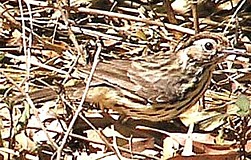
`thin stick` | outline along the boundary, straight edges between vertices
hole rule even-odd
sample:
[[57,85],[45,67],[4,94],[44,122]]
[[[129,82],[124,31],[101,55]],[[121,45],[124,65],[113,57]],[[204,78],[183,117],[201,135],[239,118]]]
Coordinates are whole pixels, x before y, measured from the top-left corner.
[[239,11],[246,2],[246,0],[243,0],[234,13],[231,17],[231,20],[230,18],[229,22],[223,32],[224,33],[226,33],[230,25],[233,21]]
[[53,148],[56,149],[58,148],[57,144],[55,143],[49,135],[47,131],[46,130],[45,126],[43,125],[41,120],[38,114],[38,111],[35,106],[28,93],[27,93],[15,83],[16,82],[12,79],[6,74],[1,70],[0,69],[0,73],[4,75],[10,83],[12,83],[26,98],[26,100],[29,105],[33,110],[35,116],[40,126],[44,132],[46,136],[52,145]]
[[[99,56],[101,52],[101,44],[97,42],[98,48],[95,55],[94,60],[89,77],[88,78],[86,85],[86,87],[82,96],[82,98],[78,108],[77,109],[70,123],[62,141],[62,144],[58,147],[57,152],[57,160],[60,160],[61,156],[61,153],[65,144],[70,133],[79,115],[83,108],[83,105],[85,101],[90,85],[94,72],[98,64],[99,60]],[[117,155],[118,159],[119,157],[116,152],[114,153]]]
[[78,11],[81,12],[87,13],[89,15],[103,15],[107,16],[112,17],[123,19],[131,20],[146,23],[152,25],[159,25],[157,26],[165,27],[169,29],[178,31],[192,35],[195,34],[194,30],[187,28],[172,24],[169,24],[161,22],[153,21],[145,18],[141,18],[129,15],[118,13],[106,11],[94,9],[85,8],[81,7],[83,8],[78,8]]
[[193,19],[194,23],[194,27],[195,31],[196,34],[200,32],[199,25],[198,15],[197,2],[198,4],[197,0],[193,0],[191,3],[191,6],[193,18],[194,20]]

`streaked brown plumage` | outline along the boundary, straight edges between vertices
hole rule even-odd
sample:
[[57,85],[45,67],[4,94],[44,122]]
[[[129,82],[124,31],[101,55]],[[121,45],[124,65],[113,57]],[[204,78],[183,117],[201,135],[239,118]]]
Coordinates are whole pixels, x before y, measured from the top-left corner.
[[[121,60],[117,59],[108,61],[104,60],[99,63],[94,74],[93,82],[90,87],[86,100],[88,102],[98,104],[102,109],[107,108],[115,110],[122,114],[133,117],[153,121],[169,120],[175,118],[196,103],[206,90],[210,82],[212,73],[215,67],[227,54],[220,53],[228,47],[228,42],[225,38],[215,34],[207,33],[201,33],[189,39],[188,41],[172,52],[165,53],[143,57],[136,57],[129,59]],[[56,92],[48,89],[41,92],[44,94],[38,94],[38,92],[31,93],[31,96],[34,101],[42,101],[55,98]],[[84,84],[79,84],[78,86],[66,88],[66,94],[72,99],[80,98],[84,89]],[[89,73],[90,67],[86,66],[82,71],[85,73]]]

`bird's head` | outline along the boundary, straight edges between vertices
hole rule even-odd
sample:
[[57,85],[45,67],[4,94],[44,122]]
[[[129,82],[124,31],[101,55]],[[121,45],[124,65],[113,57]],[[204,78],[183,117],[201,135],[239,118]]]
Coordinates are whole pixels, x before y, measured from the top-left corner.
[[230,46],[228,39],[218,34],[205,32],[196,35],[190,38],[185,42],[183,42],[180,46],[176,48],[175,52],[179,58],[179,63],[184,67],[188,66],[187,65],[187,64],[194,65],[209,65],[218,63],[228,55],[228,50],[227,50]]

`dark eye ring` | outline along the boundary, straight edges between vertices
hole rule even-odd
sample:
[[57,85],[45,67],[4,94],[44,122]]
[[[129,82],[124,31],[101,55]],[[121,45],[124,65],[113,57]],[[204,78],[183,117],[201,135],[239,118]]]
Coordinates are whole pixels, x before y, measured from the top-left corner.
[[211,42],[206,42],[204,46],[206,50],[210,51],[211,50],[215,47],[214,46]]

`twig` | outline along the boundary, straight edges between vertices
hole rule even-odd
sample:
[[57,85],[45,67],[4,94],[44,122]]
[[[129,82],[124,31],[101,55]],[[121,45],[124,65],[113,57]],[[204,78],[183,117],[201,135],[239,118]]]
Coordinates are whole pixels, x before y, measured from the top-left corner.
[[[65,75],[69,74],[65,71],[60,69],[47,65],[34,61],[30,61],[32,65],[33,65],[49,70],[54,71],[61,74]],[[6,53],[8,54],[4,54],[6,55],[4,56],[9,58],[18,60],[22,62],[24,62],[26,61],[22,58],[18,56],[16,56],[12,54]]]
[[[97,42],[98,48],[95,55],[93,64],[86,84],[86,87],[82,96],[82,98],[80,102],[79,106],[76,111],[70,123],[62,141],[62,144],[58,147],[57,152],[57,160],[60,160],[61,156],[61,153],[64,146],[71,131],[77,119],[77,118],[82,110],[83,109],[83,105],[89,89],[91,81],[97,65],[98,65],[99,60],[99,56],[101,52],[101,44]],[[114,152],[117,156],[120,159],[116,152]]]
[[78,11],[86,13],[90,15],[104,15],[106,16],[119,18],[124,19],[136,21],[158,26],[165,27],[169,29],[178,31],[192,35],[195,33],[194,30],[187,28],[176,25],[164,23],[150,20],[149,19],[141,18],[129,15],[118,13],[117,13],[106,11],[94,9],[84,8],[78,8]]
[[231,17],[231,18],[228,23],[226,27],[223,32],[224,33],[226,33],[228,29],[228,28],[236,16],[239,11],[246,2],[246,0],[243,0],[234,13]]
[[46,129],[42,123],[41,119],[39,117],[38,112],[28,93],[27,93],[14,82],[13,79],[12,79],[6,74],[1,70],[0,69],[1,74],[3,74],[8,80],[8,81],[14,85],[26,98],[26,100],[31,108],[33,109],[35,117],[36,117],[39,124],[42,129],[50,142],[51,143],[53,148],[56,149],[58,148],[57,144],[53,141],[47,132]]
[[194,26],[195,32],[196,34],[200,32],[199,25],[198,13],[197,4],[198,3],[197,0],[193,0],[191,3],[192,14],[193,16]]

